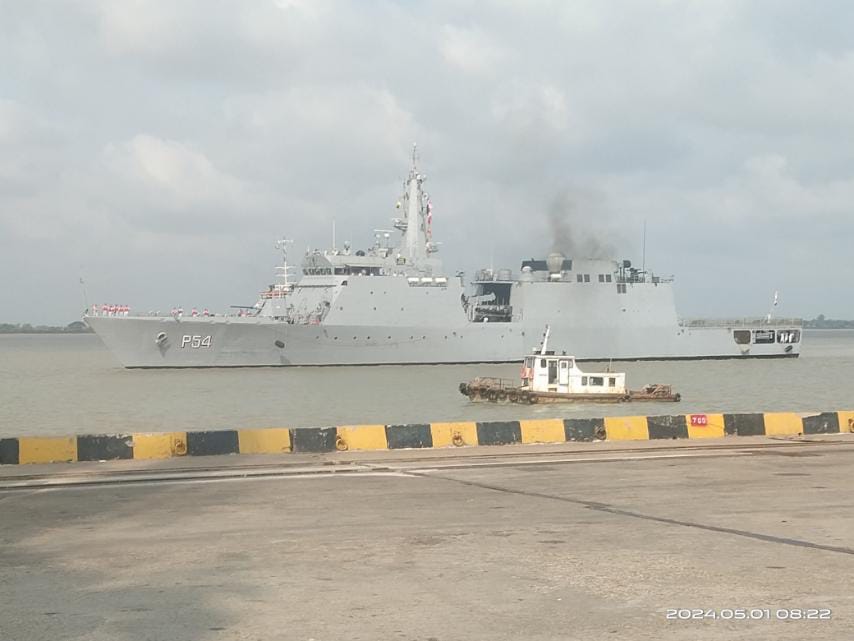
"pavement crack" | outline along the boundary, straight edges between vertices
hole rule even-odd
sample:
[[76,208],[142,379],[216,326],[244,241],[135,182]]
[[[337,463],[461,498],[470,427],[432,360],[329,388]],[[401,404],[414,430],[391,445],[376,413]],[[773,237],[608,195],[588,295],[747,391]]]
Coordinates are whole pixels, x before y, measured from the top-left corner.
[[404,473],[424,478],[438,479],[464,485],[503,493],[563,502],[580,506],[596,511],[670,525],[692,528],[706,531],[737,536],[769,543],[812,549],[841,554],[854,556],[854,549],[848,547],[827,545],[804,540],[782,537],[744,530],[675,519],[637,512],[620,508],[604,503],[531,491],[522,490],[430,473],[422,473],[414,471],[407,472],[399,470]]

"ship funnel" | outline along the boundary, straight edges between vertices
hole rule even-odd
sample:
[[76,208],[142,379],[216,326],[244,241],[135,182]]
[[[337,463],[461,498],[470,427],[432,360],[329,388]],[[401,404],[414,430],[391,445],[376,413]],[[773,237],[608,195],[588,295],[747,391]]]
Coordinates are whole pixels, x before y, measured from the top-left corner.
[[546,261],[547,266],[548,270],[551,274],[560,273],[562,270],[562,268],[565,257],[562,253],[558,252],[553,252],[548,255]]

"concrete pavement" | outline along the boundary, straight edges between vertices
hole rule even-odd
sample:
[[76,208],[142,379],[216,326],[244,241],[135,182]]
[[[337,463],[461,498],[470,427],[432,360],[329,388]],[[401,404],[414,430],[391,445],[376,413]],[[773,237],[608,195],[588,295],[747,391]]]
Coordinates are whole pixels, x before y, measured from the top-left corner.
[[[405,639],[418,641],[545,639],[841,639],[854,637],[854,500],[850,487],[854,441],[839,437],[820,444],[749,439],[740,447],[652,447],[650,443],[616,447],[509,447],[440,453],[345,453],[288,460],[290,468],[274,457],[211,457],[182,462],[182,474],[160,462],[149,467],[65,466],[65,475],[82,473],[70,487],[37,487],[40,478],[58,478],[55,466],[26,466],[31,487],[8,488],[13,475],[2,467],[0,497],[0,639],[16,641],[70,639],[116,640]],[[831,609],[831,620],[778,620],[808,608]],[[754,609],[759,620],[719,620],[737,608]],[[702,611],[700,619],[668,620],[669,608]],[[86,476],[101,476],[98,485],[79,485]]]

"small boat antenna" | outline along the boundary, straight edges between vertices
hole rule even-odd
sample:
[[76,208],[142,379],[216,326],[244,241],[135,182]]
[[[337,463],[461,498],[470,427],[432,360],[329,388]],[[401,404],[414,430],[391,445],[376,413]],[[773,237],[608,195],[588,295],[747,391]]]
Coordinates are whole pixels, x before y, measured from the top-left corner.
[[767,315],[766,321],[769,325],[771,322],[774,309],[778,304],[779,298],[779,291],[775,290],[771,307]]
[[550,332],[550,326],[546,324],[542,341],[541,355],[546,355],[548,343],[548,340]]

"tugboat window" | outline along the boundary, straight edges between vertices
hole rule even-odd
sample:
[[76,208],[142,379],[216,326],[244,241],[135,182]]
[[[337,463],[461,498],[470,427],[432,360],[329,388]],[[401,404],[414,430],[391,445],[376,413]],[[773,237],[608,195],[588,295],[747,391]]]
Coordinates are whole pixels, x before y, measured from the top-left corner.
[[735,343],[740,345],[749,344],[750,340],[750,330],[733,330],[733,336]]
[[611,387],[615,387],[616,385],[616,379],[612,377],[610,378],[609,379],[609,386]]
[[583,283],[583,276],[582,274],[578,274],[577,277],[577,282],[581,283],[582,281]]
[[604,385],[604,381],[603,377],[590,377],[590,385],[597,386],[602,386]]
[[754,330],[754,344],[767,344],[775,342],[775,334],[774,330]]
[[588,384],[588,377],[586,376],[582,376],[581,380],[581,384],[585,386]]

